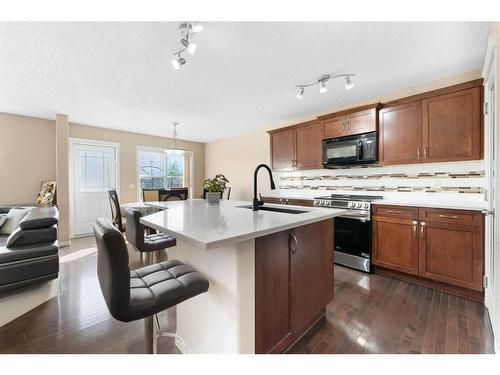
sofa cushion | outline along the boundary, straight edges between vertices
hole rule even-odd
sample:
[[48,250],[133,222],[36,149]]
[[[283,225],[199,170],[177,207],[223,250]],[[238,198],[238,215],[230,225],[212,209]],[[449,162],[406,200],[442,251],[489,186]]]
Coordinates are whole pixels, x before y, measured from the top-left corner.
[[4,224],[7,219],[8,214],[6,213],[0,213],[0,228],[1,228],[3,224]]
[[57,207],[53,206],[49,206],[45,207],[38,207],[34,208],[21,220],[20,225],[21,228],[26,230],[30,229],[45,228],[50,227],[58,223],[58,219],[59,215],[58,212]]
[[10,235],[13,232],[18,228],[21,221],[28,213],[31,209],[20,209],[14,208],[9,210],[7,217],[7,219],[0,229],[0,234],[6,234]]
[[8,238],[5,246],[9,247],[32,244],[48,242],[53,242],[57,240],[57,225],[50,226],[52,227],[25,230],[20,227],[15,230]]
[[13,248],[8,248],[4,246],[0,247],[0,265],[6,263],[46,256],[54,255],[58,253],[58,248],[56,242],[52,242],[50,243],[45,243],[30,245],[21,246]]

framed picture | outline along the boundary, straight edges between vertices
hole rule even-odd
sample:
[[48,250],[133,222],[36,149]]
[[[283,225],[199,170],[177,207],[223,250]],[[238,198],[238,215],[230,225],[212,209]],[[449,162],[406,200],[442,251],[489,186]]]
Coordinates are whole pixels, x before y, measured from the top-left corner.
[[40,191],[37,196],[36,200],[36,204],[39,205],[55,205],[56,203],[56,181],[42,181]]

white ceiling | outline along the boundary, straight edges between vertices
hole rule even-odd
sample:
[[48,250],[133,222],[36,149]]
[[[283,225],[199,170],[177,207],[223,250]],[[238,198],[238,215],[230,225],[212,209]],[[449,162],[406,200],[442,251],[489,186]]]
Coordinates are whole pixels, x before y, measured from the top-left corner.
[[[396,90],[480,68],[486,44],[489,23],[252,23],[204,22],[205,30],[197,36],[198,49],[179,72],[172,69],[171,62],[172,54],[179,46],[178,23],[0,23],[0,111],[45,118],[54,119],[56,113],[68,113],[70,121],[103,127],[170,137],[172,130],[170,121],[179,121],[179,138],[205,142],[259,128],[289,122]],[[323,73],[355,72],[354,89],[346,91],[341,80],[329,84],[329,92],[319,95],[317,88],[307,91],[304,100],[296,100],[294,84],[312,81]]]

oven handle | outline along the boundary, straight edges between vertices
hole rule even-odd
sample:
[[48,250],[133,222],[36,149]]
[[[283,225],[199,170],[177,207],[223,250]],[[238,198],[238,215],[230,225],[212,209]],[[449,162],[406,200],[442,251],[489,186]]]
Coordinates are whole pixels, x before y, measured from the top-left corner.
[[356,220],[363,222],[370,222],[371,220],[369,216],[361,216],[351,215],[347,215],[343,214],[345,215],[339,215],[338,217],[351,219]]

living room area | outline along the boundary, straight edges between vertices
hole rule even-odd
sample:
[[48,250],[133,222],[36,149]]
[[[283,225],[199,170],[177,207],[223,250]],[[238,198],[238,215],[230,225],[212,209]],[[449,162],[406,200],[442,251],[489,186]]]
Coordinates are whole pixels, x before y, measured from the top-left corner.
[[[177,126],[165,126],[165,137],[148,135],[71,123],[67,115],[55,115],[53,120],[4,113],[0,113],[0,168],[2,175],[0,183],[0,301],[2,308],[0,314],[0,351],[4,353],[31,353],[53,352],[57,353],[140,352],[143,340],[142,325],[138,324],[135,331],[129,327],[122,332],[127,339],[118,348],[95,338],[88,340],[88,331],[75,318],[75,314],[106,337],[102,326],[107,326],[114,335],[122,323],[113,320],[107,311],[95,273],[97,249],[92,231],[92,222],[95,217],[115,218],[108,191],[116,191],[119,198],[119,205],[146,200],[144,194],[165,191],[185,190],[187,197],[201,197],[204,174],[204,143],[178,140]],[[147,262],[129,245],[131,266],[137,267]],[[42,332],[39,340],[30,340],[30,335],[38,330]],[[59,334],[65,335],[72,344],[56,339]],[[93,317],[89,323],[87,316]]]

